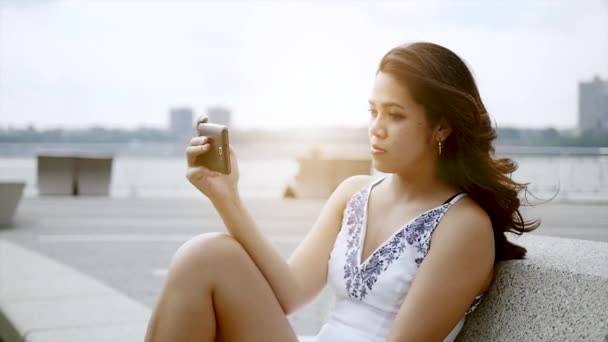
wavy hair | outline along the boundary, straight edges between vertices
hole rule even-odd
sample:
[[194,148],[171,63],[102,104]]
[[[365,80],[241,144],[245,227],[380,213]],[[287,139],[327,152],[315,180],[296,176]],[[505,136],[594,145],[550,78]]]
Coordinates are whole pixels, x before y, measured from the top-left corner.
[[517,183],[510,176],[518,167],[510,158],[495,158],[495,151],[492,144],[497,136],[489,115],[480,97],[479,92],[472,74],[463,60],[450,50],[436,44],[425,42],[416,42],[395,47],[383,56],[377,71],[388,73],[409,89],[414,100],[424,107],[428,121],[432,127],[441,122],[447,122],[452,129],[451,133],[443,143],[443,151],[439,159],[438,173],[443,180],[467,193],[473,200],[485,210],[491,219],[495,239],[496,261],[525,258],[526,249],[507,240],[505,233],[510,232],[520,235],[535,229],[540,225],[540,220],[525,221],[520,212],[520,193],[527,190],[527,183]]

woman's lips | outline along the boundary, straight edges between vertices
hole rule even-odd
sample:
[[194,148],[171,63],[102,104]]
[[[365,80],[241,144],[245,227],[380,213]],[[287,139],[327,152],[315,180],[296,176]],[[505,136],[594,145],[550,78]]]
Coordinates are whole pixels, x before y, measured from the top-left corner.
[[384,153],[387,151],[375,145],[372,145],[371,148],[371,152],[375,154]]

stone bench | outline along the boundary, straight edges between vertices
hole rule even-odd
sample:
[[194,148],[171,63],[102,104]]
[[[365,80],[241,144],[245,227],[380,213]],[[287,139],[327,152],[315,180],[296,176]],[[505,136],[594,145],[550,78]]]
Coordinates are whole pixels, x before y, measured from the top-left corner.
[[528,259],[500,263],[490,293],[478,308],[469,316],[457,341],[598,341],[603,342],[608,341],[608,243],[531,235],[526,235],[515,241],[528,249]]
[[87,196],[108,196],[111,182],[112,164],[112,157],[106,156],[98,156],[71,154],[46,154],[37,156],[37,183],[40,195]]
[[0,225],[5,225],[11,223],[17,208],[18,204],[22,198],[23,192],[25,186],[25,182],[17,181],[0,181]]
[[[498,263],[495,279],[489,293],[477,309],[468,317],[462,330],[457,339],[458,342],[505,341],[608,341],[608,243],[533,235],[529,234],[513,241],[528,248],[528,259]],[[312,341],[312,337],[302,336],[300,341]]]

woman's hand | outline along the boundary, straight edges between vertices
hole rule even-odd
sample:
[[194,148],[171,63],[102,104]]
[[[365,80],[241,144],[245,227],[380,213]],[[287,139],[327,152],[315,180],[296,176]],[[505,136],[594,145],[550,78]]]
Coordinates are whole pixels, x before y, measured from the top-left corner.
[[210,147],[207,137],[198,135],[198,124],[207,122],[207,117],[200,117],[195,126],[196,136],[191,140],[190,144],[186,149],[188,169],[186,173],[186,177],[193,185],[213,202],[223,200],[238,195],[238,185],[239,173],[238,164],[234,150],[230,145],[230,153],[231,173],[227,175],[214,171],[208,169],[196,163],[197,158],[201,155],[208,152]]

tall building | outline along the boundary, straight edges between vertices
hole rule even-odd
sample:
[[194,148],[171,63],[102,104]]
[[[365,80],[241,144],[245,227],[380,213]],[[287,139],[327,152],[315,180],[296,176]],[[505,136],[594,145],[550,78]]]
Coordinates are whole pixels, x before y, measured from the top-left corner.
[[169,119],[169,129],[171,133],[175,136],[176,140],[180,142],[190,140],[194,135],[194,112],[192,108],[188,107],[176,107],[171,109],[170,108]]
[[579,128],[584,130],[589,129],[601,129],[608,130],[608,81],[603,81],[596,75],[593,80],[589,82],[579,82]]
[[209,107],[207,111],[207,115],[209,123],[214,123],[224,125],[230,128],[231,122],[231,112],[229,108],[217,106]]

